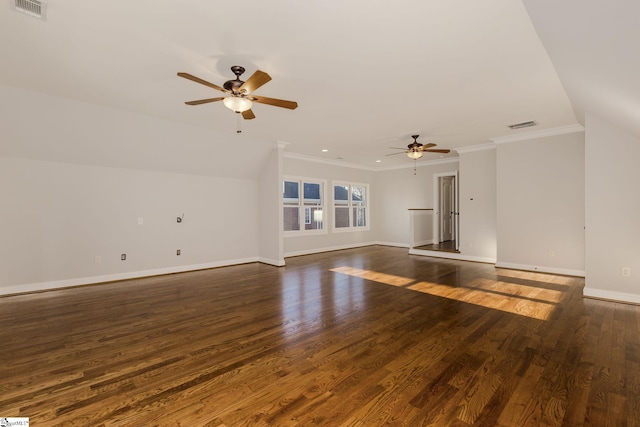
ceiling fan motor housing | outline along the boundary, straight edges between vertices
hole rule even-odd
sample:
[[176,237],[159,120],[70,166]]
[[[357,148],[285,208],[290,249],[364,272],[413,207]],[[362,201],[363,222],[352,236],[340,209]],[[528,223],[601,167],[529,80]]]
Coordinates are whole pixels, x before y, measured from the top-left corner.
[[245,72],[245,68],[241,66],[236,66],[231,67],[232,72],[236,75],[236,79],[232,80],[226,81],[223,86],[226,89],[231,91],[235,94],[239,94],[239,89],[244,83],[244,81],[240,80],[240,76]]
[[244,81],[243,81],[238,78],[234,80],[232,80],[226,81],[223,86],[226,89],[234,93],[235,94],[239,94],[239,89],[244,83]]

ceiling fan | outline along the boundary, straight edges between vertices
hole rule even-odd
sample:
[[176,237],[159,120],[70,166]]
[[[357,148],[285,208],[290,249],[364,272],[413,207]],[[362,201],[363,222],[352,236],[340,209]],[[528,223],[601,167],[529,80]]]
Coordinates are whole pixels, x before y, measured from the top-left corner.
[[[418,135],[411,135],[414,140],[412,143],[407,145],[407,148],[389,147],[392,149],[404,150],[402,151],[407,154],[408,157],[415,160],[421,158],[425,152],[440,153],[448,153],[451,151],[448,149],[432,149],[438,144],[431,143],[424,145],[417,142]],[[393,153],[386,156],[400,154],[402,153]]]
[[247,81],[240,80],[240,76],[245,72],[245,68],[241,66],[231,66],[231,71],[235,74],[236,78],[225,82],[222,87],[199,78],[188,73],[178,72],[177,75],[225,93],[227,96],[190,101],[184,103],[188,105],[197,105],[214,102],[223,101],[224,106],[237,113],[241,113],[243,118],[247,120],[254,119],[255,116],[251,109],[253,102],[265,104],[290,109],[292,110],[297,108],[297,102],[265,97],[264,96],[252,95],[254,91],[272,79],[267,73],[258,70],[252,74]]

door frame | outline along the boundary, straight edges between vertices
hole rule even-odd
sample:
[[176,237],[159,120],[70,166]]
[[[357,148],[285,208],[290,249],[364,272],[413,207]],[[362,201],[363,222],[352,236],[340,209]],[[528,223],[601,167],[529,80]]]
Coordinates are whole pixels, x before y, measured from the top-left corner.
[[453,187],[454,191],[453,203],[454,209],[453,234],[453,239],[456,243],[456,250],[459,250],[459,214],[458,210],[459,204],[459,186],[458,171],[435,173],[433,175],[433,207],[434,211],[433,218],[433,243],[436,244],[440,243],[441,236],[440,235],[440,177],[454,177],[454,183]]

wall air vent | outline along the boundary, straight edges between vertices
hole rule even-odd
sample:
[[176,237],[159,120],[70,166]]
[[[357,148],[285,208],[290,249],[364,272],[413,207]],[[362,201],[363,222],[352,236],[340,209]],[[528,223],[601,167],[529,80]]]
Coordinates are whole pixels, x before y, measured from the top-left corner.
[[525,122],[509,125],[508,126],[511,130],[515,130],[530,127],[537,126],[537,123],[534,121],[529,121]]
[[11,0],[11,6],[14,10],[42,20],[46,20],[46,15],[47,5],[46,1],[42,0]]

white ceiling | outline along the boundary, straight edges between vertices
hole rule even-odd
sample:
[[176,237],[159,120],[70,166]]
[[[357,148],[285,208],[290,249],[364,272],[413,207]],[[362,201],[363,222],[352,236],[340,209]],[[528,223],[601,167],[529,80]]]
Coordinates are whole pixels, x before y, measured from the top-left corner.
[[[176,76],[177,71],[187,72],[219,85],[233,77],[229,67],[242,64],[247,70],[245,78],[259,68],[274,79],[256,91],[258,95],[298,101],[299,108],[293,111],[265,105],[254,105],[255,120],[242,122],[243,136],[287,143],[288,152],[383,168],[410,161],[402,155],[388,157],[390,146],[403,147],[411,142],[410,134],[421,134],[419,141],[452,149],[486,143],[491,139],[529,130],[511,131],[507,124],[536,120],[539,130],[577,124],[574,108],[547,52],[559,57],[563,70],[562,81],[568,88],[573,58],[563,58],[562,31],[542,38],[561,44],[557,49],[544,46],[524,6],[531,8],[538,32],[561,19],[570,19],[574,11],[566,7],[567,16],[558,18],[552,1],[484,0],[310,1],[290,0],[219,2],[201,0],[125,1],[49,0],[46,22],[12,11],[7,4],[0,8],[1,85],[23,88],[235,134],[237,117],[220,103],[186,107],[184,101],[221,96],[220,92]],[[580,89],[571,88],[568,93],[580,99]],[[422,161],[440,157],[430,153]],[[570,0],[563,3],[586,3]]]

